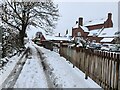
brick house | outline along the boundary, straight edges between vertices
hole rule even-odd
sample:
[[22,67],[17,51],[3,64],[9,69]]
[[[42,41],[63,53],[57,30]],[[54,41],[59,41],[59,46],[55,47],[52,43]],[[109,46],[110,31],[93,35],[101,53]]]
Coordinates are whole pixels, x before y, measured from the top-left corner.
[[76,20],[76,24],[73,28],[72,26],[72,37],[79,37],[77,36],[83,37],[83,38],[88,40],[92,42],[92,41],[99,42],[105,37],[98,37],[98,36],[104,29],[105,28],[112,28],[113,26],[112,17],[112,13],[108,13],[108,14],[107,18],[103,19],[103,18],[99,20],[93,20],[86,22],[83,24],[83,19],[81,16],[78,20],[77,22]]
[[112,17],[112,13],[108,13],[108,16],[106,20],[102,18],[101,20],[97,20],[94,22],[95,21],[91,22],[93,21],[89,21],[89,23],[85,25],[89,30],[101,29],[102,27],[106,28],[113,27]]
[[83,26],[83,18],[81,16],[78,20],[77,22],[76,20],[76,24],[73,28],[72,26],[72,37],[76,37],[80,36],[84,38],[86,38],[88,36],[89,32],[88,28]]

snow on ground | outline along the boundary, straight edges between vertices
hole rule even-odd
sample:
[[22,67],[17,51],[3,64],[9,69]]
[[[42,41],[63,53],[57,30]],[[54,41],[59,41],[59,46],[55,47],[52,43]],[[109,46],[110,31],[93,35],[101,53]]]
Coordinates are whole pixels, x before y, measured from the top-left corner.
[[[102,88],[94,82],[94,81],[89,78],[86,80],[85,78],[85,74],[83,73],[75,67],[74,69],[73,66],[70,62],[66,61],[66,59],[60,56],[58,53],[51,51],[48,50],[38,46],[34,44],[34,47],[32,42],[30,45],[28,45],[31,49],[32,54],[27,60],[16,82],[14,87],[17,88],[48,88],[48,82],[45,75],[42,64],[41,63],[40,58],[37,54],[37,50],[34,48],[37,47],[38,49],[38,50],[42,51],[44,58],[45,56],[44,60],[46,63],[50,68],[49,74],[50,78],[53,82],[56,87],[63,88]],[[6,65],[4,68],[5,69],[0,72],[0,87],[4,81],[8,76],[15,66],[19,59],[17,56],[15,56],[10,59],[10,60]]]
[[48,50],[41,47],[39,47],[36,45],[34,45],[42,51],[43,54],[44,52],[44,55],[45,59],[44,59],[47,64],[51,69],[51,77],[53,82],[54,80],[54,82],[58,87],[65,88],[102,88],[97,84],[93,81],[93,80],[89,78],[86,81],[85,77],[85,74],[83,73],[75,67],[74,69],[73,66],[70,62],[68,63],[65,58],[61,57],[60,56],[59,54],[53,51]]
[[38,58],[36,49],[31,45],[32,46],[28,46],[31,48],[32,54],[31,58],[29,60],[28,58],[23,68],[23,70],[22,70],[20,75],[14,87],[17,88],[48,88],[48,87],[45,75],[44,74],[43,68],[41,63],[40,62],[40,58]]
[[14,68],[18,61],[22,55],[22,53],[18,58],[18,55],[14,56],[13,57],[9,59],[8,63],[3,67],[4,68],[0,70],[0,90],[2,88],[2,84],[6,79]]

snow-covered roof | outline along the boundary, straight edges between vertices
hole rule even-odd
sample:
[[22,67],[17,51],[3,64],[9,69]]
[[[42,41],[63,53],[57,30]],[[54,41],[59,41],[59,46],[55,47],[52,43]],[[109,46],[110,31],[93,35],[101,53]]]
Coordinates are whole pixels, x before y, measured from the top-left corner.
[[101,30],[102,29],[97,29],[93,30],[89,31],[88,37],[89,36],[95,36],[93,35],[97,36]]
[[32,26],[29,26],[27,29],[27,33],[30,38],[34,36],[34,38],[37,32],[41,32],[43,36],[44,36],[46,40],[61,40],[66,41],[71,40],[67,37],[55,37],[55,33],[54,35],[46,35],[45,31],[40,29],[40,28]]
[[72,29],[68,30],[69,37],[70,36],[72,36]]
[[72,29],[70,29],[69,31],[68,29],[68,34],[63,35],[66,37],[71,37],[72,35]]
[[102,32],[97,36],[100,37],[114,37],[116,32],[119,30],[116,28],[104,28]]
[[106,18],[100,18],[102,19],[97,19],[86,21],[85,20],[84,26],[89,26],[93,25],[102,24],[106,21]]
[[[84,26],[80,26],[84,31],[85,32],[89,32],[89,29],[88,28]],[[76,25],[72,27],[74,28],[80,28],[78,26],[78,22],[77,24],[74,24]]]
[[99,42],[109,42],[113,41],[114,38],[104,38]]
[[65,41],[69,41],[69,38],[65,37],[58,37],[47,35],[44,36],[46,40],[60,40]]
[[86,32],[89,32],[88,28],[83,26],[79,26]]
[[120,37],[120,31],[117,31],[115,34],[116,37]]
[[75,40],[75,38],[74,36],[71,40],[71,41]]
[[73,28],[78,28],[78,23],[74,25]]
[[64,36],[68,38],[70,37],[69,33]]

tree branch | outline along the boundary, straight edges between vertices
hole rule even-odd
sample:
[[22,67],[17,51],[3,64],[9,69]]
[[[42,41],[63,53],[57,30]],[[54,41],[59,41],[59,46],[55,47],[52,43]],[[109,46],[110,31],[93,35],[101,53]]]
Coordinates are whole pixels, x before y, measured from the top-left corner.
[[20,32],[21,29],[20,28],[13,25],[6,20],[2,18],[2,21],[6,23],[10,26],[19,30]]
[[17,13],[16,9],[13,8],[13,7],[9,2],[8,0],[7,2],[9,5],[13,10],[19,18],[21,21],[22,19],[18,13]]

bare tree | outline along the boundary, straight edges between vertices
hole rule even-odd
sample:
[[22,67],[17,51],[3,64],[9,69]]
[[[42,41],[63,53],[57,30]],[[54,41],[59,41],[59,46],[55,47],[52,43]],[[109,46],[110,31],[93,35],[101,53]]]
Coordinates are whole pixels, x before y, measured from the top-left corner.
[[10,25],[9,26],[14,28],[19,31],[19,37],[21,46],[24,46],[24,38],[26,30],[26,29],[29,25],[33,25],[33,26],[37,27],[37,26],[43,29],[47,32],[50,32],[54,27],[55,29],[55,26],[57,22],[59,16],[58,9],[57,5],[56,5],[50,0],[48,0],[44,2],[43,1],[41,2],[15,2],[15,0],[14,1],[14,2],[6,0],[3,0],[5,1],[1,3],[0,8],[1,9],[0,18],[4,24]]

